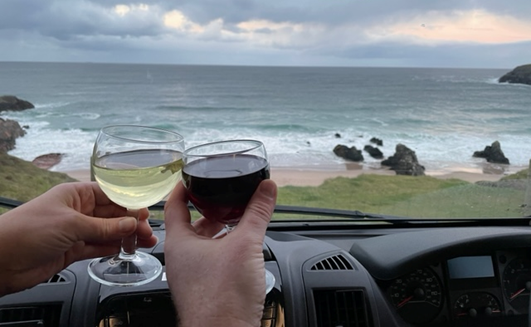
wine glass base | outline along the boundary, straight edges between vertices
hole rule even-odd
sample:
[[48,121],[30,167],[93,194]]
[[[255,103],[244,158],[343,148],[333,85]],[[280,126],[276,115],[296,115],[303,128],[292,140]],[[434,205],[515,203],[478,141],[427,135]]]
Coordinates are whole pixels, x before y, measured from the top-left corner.
[[268,294],[274,287],[276,280],[274,276],[269,270],[265,269],[266,290],[266,294]]
[[100,283],[109,286],[120,286],[124,287],[131,286],[138,286],[146,284],[156,279],[162,273],[162,266],[159,260],[153,256],[142,252],[137,251],[135,254],[126,259],[121,258],[117,255],[94,259],[88,264],[88,272],[91,277]]

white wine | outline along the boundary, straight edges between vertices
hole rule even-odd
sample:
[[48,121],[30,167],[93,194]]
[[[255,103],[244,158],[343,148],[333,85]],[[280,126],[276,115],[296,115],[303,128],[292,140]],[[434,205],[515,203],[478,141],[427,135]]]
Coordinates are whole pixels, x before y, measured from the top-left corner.
[[94,160],[93,169],[95,178],[106,195],[114,202],[129,209],[138,209],[148,207],[160,201],[170,193],[181,178],[181,170],[183,165],[182,152],[171,150],[154,150],[150,149],[108,154]]

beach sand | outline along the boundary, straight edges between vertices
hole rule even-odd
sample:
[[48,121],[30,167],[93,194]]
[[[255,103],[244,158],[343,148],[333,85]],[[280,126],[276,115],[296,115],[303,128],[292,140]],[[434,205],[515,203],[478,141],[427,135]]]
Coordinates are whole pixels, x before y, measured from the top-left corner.
[[[318,186],[328,179],[338,177],[346,177],[353,178],[365,174],[396,175],[394,171],[378,167],[378,168],[360,164],[352,163],[351,164],[313,167],[271,167],[271,179],[275,181],[278,186]],[[454,178],[464,180],[473,183],[480,181],[497,181],[506,175],[514,173],[525,168],[523,167],[508,166],[504,167],[497,165],[486,164],[478,169],[467,169],[460,167],[453,167],[452,170],[430,171],[426,171],[426,175],[442,179],[450,179]],[[80,181],[90,181],[90,170],[82,170],[62,171],[71,177]]]

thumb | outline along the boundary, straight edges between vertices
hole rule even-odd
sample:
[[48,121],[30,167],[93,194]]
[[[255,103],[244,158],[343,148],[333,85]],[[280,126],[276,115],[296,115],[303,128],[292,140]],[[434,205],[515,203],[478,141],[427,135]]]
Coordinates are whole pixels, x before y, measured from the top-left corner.
[[265,232],[273,214],[276,202],[277,194],[277,187],[274,181],[270,180],[263,180],[260,184],[250,201],[237,227],[233,233],[237,233],[254,234],[254,237],[259,237],[263,239]]
[[135,232],[137,227],[137,219],[133,217],[105,218],[98,218],[82,215],[80,219],[76,219],[78,223],[76,228],[78,239],[82,241],[100,243],[102,242],[118,240]]
[[[195,233],[191,224],[191,216],[188,207],[188,199],[185,188],[182,183],[179,183],[175,188],[166,202],[164,210],[166,233],[173,238],[180,238],[195,234]],[[168,239],[168,236],[165,238]]]

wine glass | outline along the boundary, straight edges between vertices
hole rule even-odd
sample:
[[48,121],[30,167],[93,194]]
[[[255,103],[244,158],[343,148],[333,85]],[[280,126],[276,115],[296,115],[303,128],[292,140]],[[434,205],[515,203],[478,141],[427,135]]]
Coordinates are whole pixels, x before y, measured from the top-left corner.
[[[127,208],[127,215],[138,218],[138,210],[153,205],[162,200],[172,191],[181,178],[181,170],[183,165],[182,156],[184,149],[184,139],[180,134],[166,130],[144,126],[130,125],[112,125],[101,129],[95,142],[91,162],[93,173],[96,180],[105,194],[114,202],[119,205]],[[89,275],[98,282],[111,286],[136,286],[145,284],[157,278],[162,271],[162,266],[159,260],[153,256],[136,250],[137,236],[134,234],[123,239],[120,253],[112,256],[92,260],[88,267]]]
[[[234,229],[240,220],[248,203],[261,181],[270,178],[270,170],[265,147],[262,142],[255,140],[229,140],[198,145],[185,150],[183,154],[184,165],[182,172],[183,183],[188,193],[190,201],[198,211],[207,219],[225,224],[225,229],[228,234]],[[267,294],[273,287],[275,282],[274,275],[266,269],[266,290]]]

